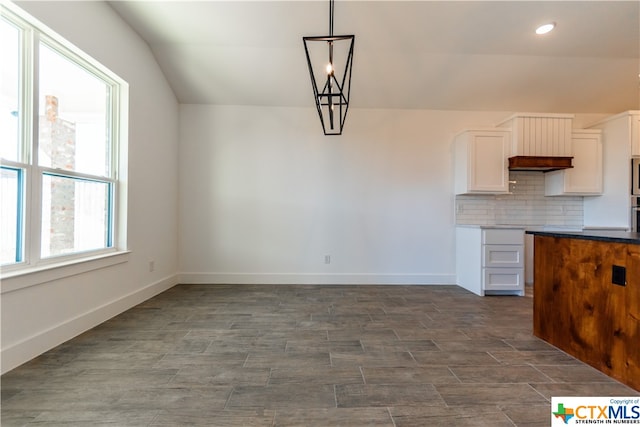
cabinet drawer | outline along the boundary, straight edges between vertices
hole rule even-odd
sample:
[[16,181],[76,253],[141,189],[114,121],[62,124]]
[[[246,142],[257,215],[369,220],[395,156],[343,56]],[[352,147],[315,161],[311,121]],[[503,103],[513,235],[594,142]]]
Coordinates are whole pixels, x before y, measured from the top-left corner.
[[493,245],[520,245],[524,244],[524,229],[487,229],[482,231],[482,244]]
[[483,245],[483,252],[482,267],[503,267],[522,268],[524,265],[524,245]]
[[524,290],[524,280],[523,276],[524,272],[522,268],[485,268],[483,271],[484,290],[502,290],[507,291],[520,290]]

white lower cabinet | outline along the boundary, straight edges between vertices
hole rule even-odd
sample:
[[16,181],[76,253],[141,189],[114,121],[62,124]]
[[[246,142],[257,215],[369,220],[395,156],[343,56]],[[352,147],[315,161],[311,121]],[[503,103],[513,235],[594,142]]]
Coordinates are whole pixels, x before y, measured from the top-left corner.
[[458,285],[478,295],[483,296],[491,293],[524,295],[524,228],[498,228],[474,226],[458,226],[456,230],[456,272]]

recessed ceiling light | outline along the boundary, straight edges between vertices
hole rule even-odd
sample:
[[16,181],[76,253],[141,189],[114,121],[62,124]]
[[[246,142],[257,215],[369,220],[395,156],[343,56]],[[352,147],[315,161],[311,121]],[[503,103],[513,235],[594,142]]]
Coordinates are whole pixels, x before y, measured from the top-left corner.
[[548,33],[554,29],[556,24],[553,21],[552,23],[548,23],[540,26],[535,30],[536,34],[540,35]]

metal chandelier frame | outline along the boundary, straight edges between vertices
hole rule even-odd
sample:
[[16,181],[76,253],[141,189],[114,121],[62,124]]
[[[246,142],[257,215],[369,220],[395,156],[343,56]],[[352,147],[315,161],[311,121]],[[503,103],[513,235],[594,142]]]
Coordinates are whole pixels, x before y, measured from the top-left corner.
[[[314,98],[317,110],[325,135],[341,135],[344,125],[349,106],[353,55],[355,35],[344,35],[334,36],[333,32],[334,24],[334,0],[329,0],[329,36],[319,36],[303,37],[306,57],[314,94]],[[324,43],[328,49],[328,63],[325,62],[326,66],[321,66],[325,73],[315,73],[310,50],[316,52],[320,48],[311,48],[319,43]],[[339,80],[336,76],[337,72],[334,52],[339,46],[342,53],[346,52],[346,59],[344,63],[344,69]],[[324,84],[321,90],[318,89],[324,80]]]

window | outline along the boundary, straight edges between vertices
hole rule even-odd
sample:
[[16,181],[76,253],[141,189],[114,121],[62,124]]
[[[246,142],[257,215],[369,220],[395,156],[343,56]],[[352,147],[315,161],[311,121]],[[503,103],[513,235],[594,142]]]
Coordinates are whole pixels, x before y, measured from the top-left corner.
[[98,63],[16,8],[1,6],[0,33],[0,154],[2,161],[0,168],[0,253],[3,270],[18,270],[83,259],[113,252],[124,245],[117,215],[120,186],[119,177],[119,136],[121,132],[120,103],[127,84]]

